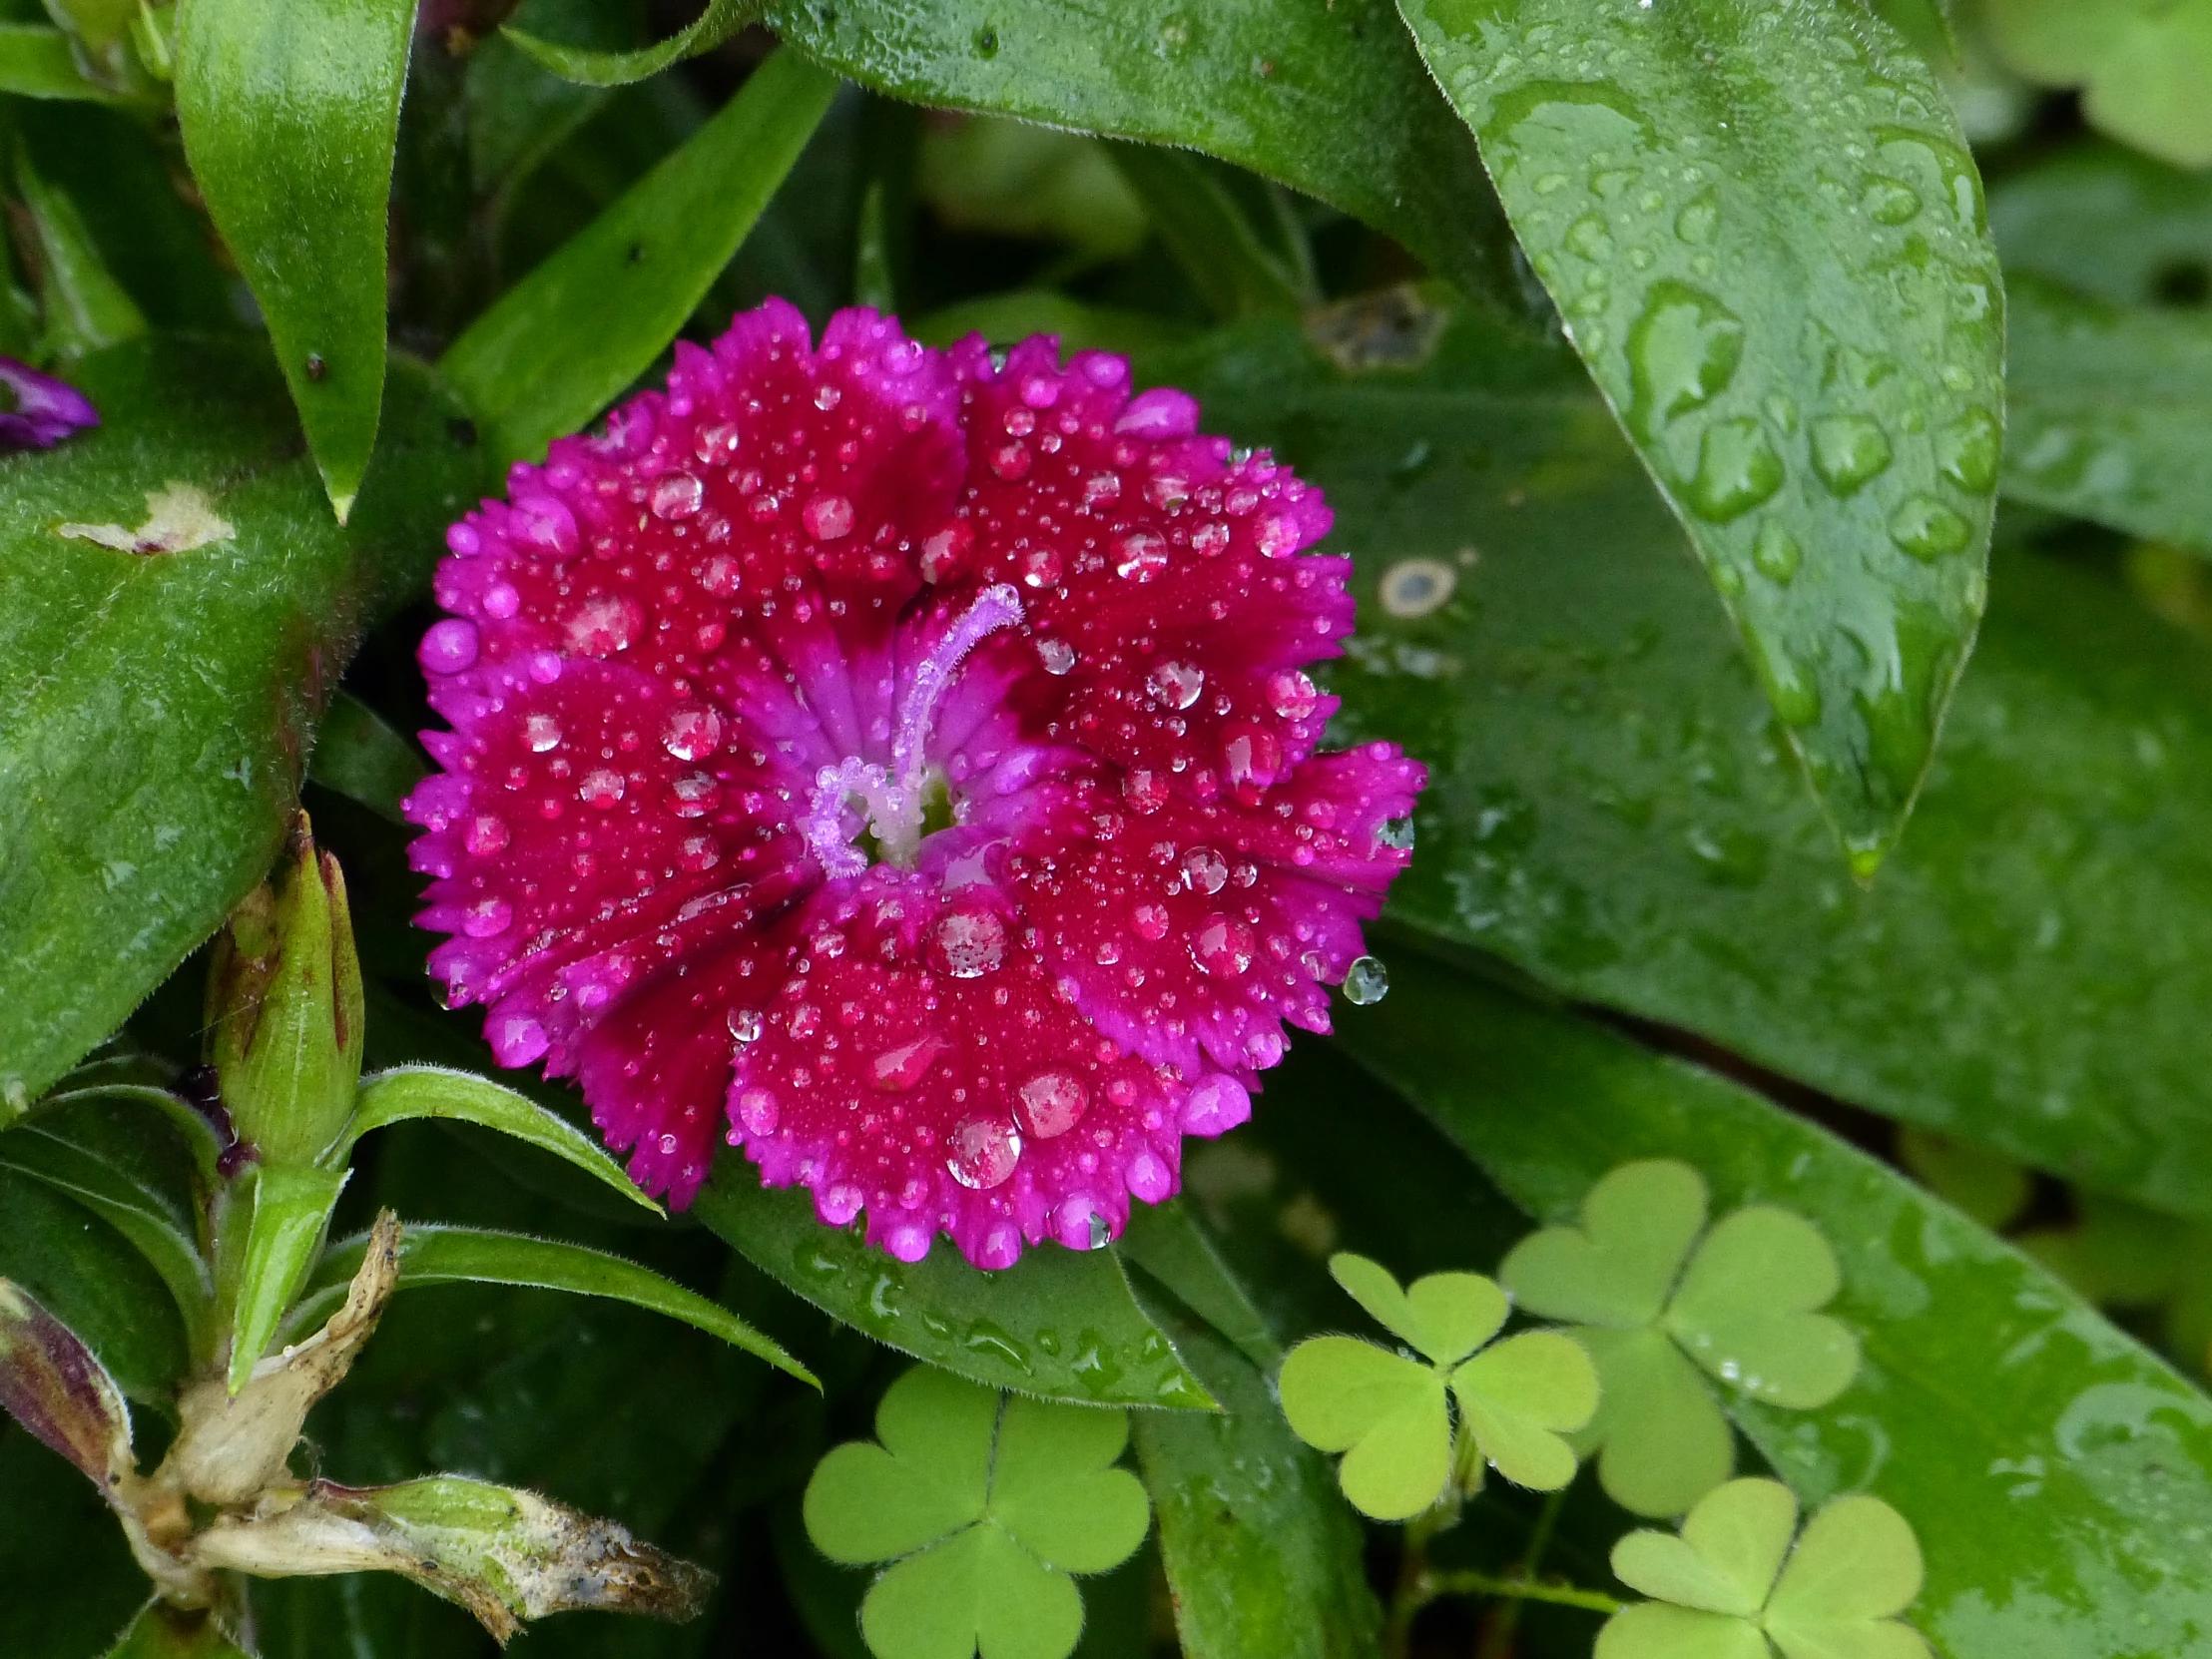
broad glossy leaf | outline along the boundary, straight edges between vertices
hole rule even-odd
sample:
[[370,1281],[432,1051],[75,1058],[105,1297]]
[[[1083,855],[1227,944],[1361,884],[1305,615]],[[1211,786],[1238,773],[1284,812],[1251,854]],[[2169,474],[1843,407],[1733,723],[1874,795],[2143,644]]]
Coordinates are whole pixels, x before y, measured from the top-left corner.
[[[98,354],[71,372],[101,409],[103,425],[43,454],[0,458],[0,579],[10,598],[0,622],[0,1088],[33,1097],[128,1014],[264,875],[280,839],[316,717],[368,614],[424,577],[437,553],[437,528],[472,491],[477,458],[448,431],[453,408],[417,368],[394,369],[385,444],[349,530],[332,525],[271,364],[252,346],[152,338]],[[55,527],[109,528],[128,545],[157,522],[148,497],[175,499],[181,484],[212,518],[173,551],[125,552]]]
[[2212,286],[2212,175],[2175,168],[2114,144],[2089,139],[2057,150],[2033,165],[2008,173],[1988,189],[1988,216],[2009,283],[2020,273],[2037,274],[2116,305],[2200,303]]
[[308,779],[365,806],[392,823],[403,823],[399,804],[428,770],[414,747],[364,703],[341,689],[335,695],[317,732],[308,763]]
[[1339,547],[1355,555],[1362,630],[1333,675],[1339,742],[1393,738],[1431,766],[1413,863],[1390,895],[1396,923],[1492,951],[1562,993],[1694,1031],[1762,1066],[1849,1100],[2179,1213],[2212,1213],[2212,658],[2095,572],[2012,547],[2000,552],[1990,614],[1946,729],[1941,761],[1907,838],[1870,887],[1842,873],[1741,656],[1667,518],[1598,405],[1559,373],[1560,360],[1403,294],[1316,319],[1327,353],[1284,324],[1256,323],[1142,365],[1202,397],[1211,427],[1267,443],[1329,492]]
[[1914,51],[1850,0],[1820,0],[1781,11],[1716,0],[1643,7],[1625,0],[1406,0],[1400,6],[1429,66],[1473,131],[1515,231],[1567,322],[1568,333],[1683,525],[1738,628],[1858,871],[1871,873],[1903,828],[1981,612],[2003,401],[2002,289],[1976,175],[1941,85]]
[[2186,1649],[2212,1616],[2212,1561],[2171,1541],[2212,1522],[2212,1401],[2008,1247],[1829,1133],[1696,1066],[1655,1056],[1601,1027],[1514,997],[1466,975],[1401,956],[1390,999],[1341,1022],[1344,1039],[1366,1064],[1409,1094],[1508,1192],[1541,1218],[1564,1219],[1596,1176],[1624,1157],[1679,1157],[1704,1172],[1722,1209],[1752,1201],[1780,1203],[1810,1218],[1838,1249],[1845,1284],[1835,1310],[1864,1334],[1865,1359],[1854,1386],[1820,1411],[1784,1412],[1733,1394],[1729,1411],[1808,1504],[1862,1488],[1891,1502],[1914,1527],[1927,1554],[1927,1586],[1912,1617],[1949,1659],[2096,1659]]
[[777,0],[765,19],[785,40],[862,84],[910,101],[992,112],[1129,139],[1195,148],[1316,196],[1395,236],[1441,274],[1478,288],[1488,280],[1490,201],[1470,144],[1437,96],[1384,0],[1344,0],[1319,8],[1289,0],[1227,0],[1195,11],[1178,0],[1130,0],[1108,7],[1072,9],[1053,0],[956,0],[920,7],[889,0]]
[[386,224],[399,112],[415,8],[413,0],[290,0],[275,7],[258,0],[192,0],[182,10],[176,77],[178,113],[196,184],[261,307],[332,506],[342,524],[359,490],[376,439],[385,379]]
[[502,27],[502,35],[537,63],[572,83],[594,87],[614,86],[646,79],[681,59],[710,50],[751,20],[758,9],[757,0],[711,0],[690,24],[653,46],[627,51],[612,51],[565,44],[509,23]]
[[1161,1554],[1176,1606],[1177,1634],[1189,1659],[1244,1659],[1261,1653],[1280,1659],[1339,1659],[1380,1649],[1381,1612],[1362,1566],[1363,1530],[1340,1495],[1326,1459],[1291,1434],[1263,1374],[1212,1333],[1178,1321],[1170,1325],[1190,1364],[1224,1407],[1220,1414],[1142,1412],[1132,1426],[1137,1455],[1157,1515]]
[[475,409],[501,459],[538,458],[552,437],[578,429],[626,387],[667,345],[734,254],[825,114],[837,82],[794,53],[779,53],[764,63],[715,118],[481,315],[447,351],[440,365]]
[[1049,1245],[1028,1250],[1013,1269],[993,1273],[972,1268],[944,1243],[915,1264],[902,1264],[845,1230],[828,1228],[816,1218],[811,1195],[799,1189],[763,1190],[750,1164],[725,1156],[691,1212],[772,1277],[828,1314],[882,1343],[986,1385],[1088,1403],[1212,1408],[1216,1403],[1133,1297],[1120,1263],[1111,1251],[1080,1253]]
[[2008,442],[2002,485],[2005,496],[2095,521],[2140,537],[2170,541],[2212,554],[2212,485],[2202,461],[2212,441],[2212,318],[2188,308],[2115,307],[2038,279],[2014,276],[2009,285]]
[[[410,1226],[401,1235],[399,1289],[477,1282],[535,1288],[613,1299],[689,1324],[810,1383],[817,1383],[813,1374],[775,1343],[721,1306],[627,1259],[559,1241],[459,1228]],[[294,1329],[308,1330],[336,1307],[361,1260],[363,1240],[356,1238],[333,1245],[318,1266],[289,1322]]]
[[479,1124],[559,1157],[653,1213],[662,1213],[659,1205],[640,1190],[594,1140],[546,1108],[488,1078],[435,1066],[397,1067],[364,1080],[356,1099],[355,1114],[334,1153],[338,1163],[346,1160],[359,1136],[410,1119],[438,1118]]

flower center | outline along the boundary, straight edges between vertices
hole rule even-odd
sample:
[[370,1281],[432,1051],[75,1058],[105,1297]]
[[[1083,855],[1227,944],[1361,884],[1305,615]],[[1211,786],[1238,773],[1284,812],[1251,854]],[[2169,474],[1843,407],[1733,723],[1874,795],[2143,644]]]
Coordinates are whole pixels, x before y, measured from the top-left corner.
[[[874,860],[911,868],[924,835],[952,822],[949,788],[942,770],[928,762],[926,750],[937,707],[965,658],[985,637],[1022,621],[1020,597],[1012,585],[1000,584],[984,590],[948,629],[928,656],[913,668],[901,698],[888,767],[853,755],[818,773],[814,795],[802,825],[813,851],[831,877],[859,874]],[[847,810],[861,817],[860,837],[872,843],[873,859],[847,827]]]

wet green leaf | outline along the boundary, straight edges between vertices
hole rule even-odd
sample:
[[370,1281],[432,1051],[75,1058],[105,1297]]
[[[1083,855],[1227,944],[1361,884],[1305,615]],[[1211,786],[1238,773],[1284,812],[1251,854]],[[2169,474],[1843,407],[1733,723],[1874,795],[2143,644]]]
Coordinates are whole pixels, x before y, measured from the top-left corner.
[[1291,1434],[1263,1374],[1210,1332],[1170,1325],[1191,1365],[1223,1405],[1221,1413],[1142,1412],[1132,1427],[1139,1463],[1157,1513],[1161,1554],[1176,1606],[1178,1636],[1189,1659],[1242,1659],[1262,1653],[1274,1659],[1334,1659],[1379,1649],[1382,1614],[1362,1568],[1363,1530],[1343,1501],[1326,1460]]
[[1394,235],[1441,274],[1480,289],[1494,258],[1486,238],[1493,216],[1471,145],[1441,103],[1384,0],[1341,0],[1320,9],[1286,0],[1238,0],[1195,10],[1178,0],[1135,0],[1111,7],[1073,11],[1050,0],[965,0],[918,8],[887,0],[777,0],[766,20],[786,41],[862,84],[916,102],[997,113],[1116,137],[1194,148],[1305,191]]
[[1402,1289],[1377,1262],[1342,1252],[1330,1264],[1341,1286],[1377,1321],[1427,1356],[1428,1364],[1356,1339],[1329,1335],[1300,1344],[1284,1363],[1278,1385],[1285,1413],[1298,1436],[1323,1450],[1347,1453],[1338,1473],[1346,1497],[1378,1520],[1405,1520],[1436,1502],[1452,1469],[1455,1433],[1446,1405],[1446,1389],[1459,1406],[1460,1484],[1471,1491],[1485,1459],[1516,1483],[1548,1491],[1571,1480],[1577,1459],[1559,1433],[1583,1427],[1598,1402],[1598,1382],[1588,1358],[1568,1338],[1549,1332],[1524,1333],[1486,1347],[1510,1312],[1506,1298],[1489,1278],[1467,1273],[1433,1273]]
[[2002,289],[1976,174],[1939,81],[1897,37],[1844,0],[1797,7],[1787,21],[1725,0],[1593,10],[1572,0],[1404,0],[1401,8],[1430,67],[1474,133],[1512,224],[1593,375],[1690,535],[1858,871],[1871,873],[1895,839],[1925,778],[1937,728],[1979,621],[2003,407]]
[[315,737],[315,744],[308,761],[308,776],[312,781],[345,796],[395,824],[404,823],[399,804],[428,770],[415,748],[363,702],[341,689],[336,693]]
[[396,1067],[364,1080],[356,1098],[354,1115],[328,1161],[345,1164],[360,1136],[404,1120],[436,1118],[477,1123],[557,1156],[655,1214],[662,1213],[660,1205],[643,1193],[593,1139],[541,1105],[487,1078],[435,1066]]
[[653,46],[627,51],[611,51],[553,41],[508,22],[500,32],[540,65],[572,83],[594,87],[614,86],[646,79],[681,59],[710,50],[753,19],[759,9],[758,0],[711,0],[690,24]]
[[884,1344],[990,1386],[1084,1402],[1208,1408],[1216,1403],[1134,1299],[1119,1262],[1111,1251],[1080,1253],[1051,1245],[1032,1247],[1012,1269],[992,1273],[970,1267],[945,1240],[918,1263],[901,1264],[846,1230],[829,1228],[817,1219],[810,1194],[798,1189],[763,1190],[750,1164],[725,1156],[691,1212],[772,1277],[828,1314]]
[[1834,1310],[1863,1334],[1864,1360],[1853,1386],[1822,1410],[1791,1412],[1731,1394],[1729,1412],[1806,1504],[1869,1489],[1910,1520],[1927,1552],[1927,1584],[1913,1618],[1948,1659],[2103,1659],[2186,1648],[2212,1616],[2212,1562],[2173,1541],[2212,1526],[2212,1402],[2004,1244],[1831,1134],[1702,1069],[1652,1054],[1597,1025],[1524,1001],[1481,980],[1400,955],[1389,1000],[1341,1020],[1342,1039],[1373,1071],[1403,1089],[1512,1196],[1542,1218],[1564,1221],[1593,1180],[1622,1158],[1677,1158],[1701,1170],[1721,1202],[1779,1203],[1810,1218],[1836,1247],[1844,1282]]
[[2108,142],[2086,140],[2062,148],[1990,185],[1988,218],[2009,281],[2020,273],[2035,273],[2114,305],[2202,302],[2212,284],[2212,174],[2179,170]]
[[1127,1414],[1005,1396],[927,1367],[916,1367],[893,1383],[877,1409],[878,1440],[835,1446],[819,1464],[807,1488],[804,1519],[814,1541],[830,1559],[851,1564],[893,1561],[860,1606],[862,1631],[879,1659],[962,1659],[980,1643],[984,1654],[1066,1659],[1082,1627],[1081,1597],[1068,1574],[1103,1572],[1135,1552],[1150,1526],[1149,1500],[1136,1476],[1114,1465],[1128,1440]]
[[2137,0],[1990,0],[1986,8],[1989,32],[2008,65],[2030,79],[2049,85],[2083,88],[2082,115],[2098,130],[2182,167],[2203,167],[2212,161],[2212,5],[2198,0],[2148,6]]
[[[780,1346],[719,1305],[629,1260],[561,1241],[469,1229],[415,1225],[403,1230],[399,1249],[401,1290],[462,1283],[485,1283],[546,1289],[619,1301],[689,1324],[818,1387],[814,1375]],[[337,1307],[362,1258],[364,1239],[354,1238],[333,1245],[319,1263],[288,1323],[296,1330],[310,1330]]]
[[1287,237],[1279,233],[1288,222],[1289,207],[1278,198],[1242,201],[1230,171],[1181,149],[1119,144],[1110,151],[1115,164],[1134,189],[1152,226],[1211,310],[1224,319],[1269,309],[1296,312],[1317,297],[1310,258],[1294,225]]
[[1690,1030],[1763,1067],[1850,1101],[2176,1213],[2212,1214],[2212,1144],[2202,1131],[2212,1070],[2212,665],[2200,643],[2146,614],[2114,581],[2016,546],[2000,551],[1989,617],[1945,730],[1941,765],[1900,849],[1869,887],[1843,875],[1729,631],[1602,410],[1546,353],[1404,291],[1321,315],[1309,340],[1287,325],[1259,321],[1141,363],[1203,398],[1208,426],[1267,444],[1328,491],[1339,547],[1355,556],[1362,628],[1331,684],[1345,700],[1335,740],[1395,739],[1431,766],[1412,866],[1392,887],[1390,915],[1402,926],[1496,953],[1560,993]]
[[[417,367],[393,373],[385,444],[349,530],[332,526],[270,363],[248,346],[149,338],[89,358],[72,374],[102,410],[103,425],[47,453],[0,458],[0,575],[10,599],[0,623],[0,1094],[26,1101],[117,1025],[265,874],[280,840],[314,721],[368,614],[425,576],[437,553],[436,530],[473,490],[477,460],[447,429],[453,408]],[[198,527],[165,538],[149,497],[198,503]],[[127,544],[153,539],[149,552],[125,551],[86,537],[95,530]]]
[[1615,1573],[1630,1586],[1658,1600],[1625,1608],[1600,1631],[1597,1650],[1602,1659],[1668,1659],[1687,1654],[1765,1654],[1769,1637],[1787,1659],[1929,1659],[1927,1642],[1897,1618],[1918,1596],[1923,1579],[1919,1545],[1909,1524],[1888,1504],[1867,1495],[1839,1498],[1813,1517],[1793,1544],[1798,1507],[1787,1487],[1767,1479],[1742,1479],[1716,1488],[1689,1513],[1678,1535],[1643,1530],[1624,1536],[1611,1553]]
[[1123,1259],[1144,1270],[1223,1337],[1229,1340],[1253,1365],[1272,1372],[1282,1359],[1282,1348],[1245,1287],[1231,1271],[1211,1239],[1182,1199],[1171,1199],[1162,1205],[1134,1207],[1118,1250]]
[[716,117],[472,323],[445,355],[440,366],[473,405],[501,459],[538,458],[551,438],[578,429],[624,389],[668,344],[736,251],[828,109],[837,82],[794,53],[780,53],[764,63]]
[[2193,310],[2109,306],[2031,277],[2014,276],[2010,284],[2009,430],[2002,486],[2005,496],[2105,524],[2136,536],[2170,541],[2212,554],[2212,486],[2200,461],[2212,439],[2212,320]]
[[386,226],[400,103],[414,16],[413,0],[302,0],[276,7],[254,0],[193,0],[182,12],[176,71],[177,110],[197,187],[259,303],[333,509],[344,523],[360,488],[377,435],[385,375]]

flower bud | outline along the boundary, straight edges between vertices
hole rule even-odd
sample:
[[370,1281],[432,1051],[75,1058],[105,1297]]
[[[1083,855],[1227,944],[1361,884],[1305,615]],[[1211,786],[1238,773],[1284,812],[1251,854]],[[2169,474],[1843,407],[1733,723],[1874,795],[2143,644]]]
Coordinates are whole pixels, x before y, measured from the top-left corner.
[[336,1139],[350,1115],[361,1066],[363,991],[342,876],[335,858],[316,850],[303,813],[274,878],[246,897],[217,939],[207,989],[207,1057],[218,1073],[221,1095],[240,1136],[264,1161],[299,1164],[314,1160]]

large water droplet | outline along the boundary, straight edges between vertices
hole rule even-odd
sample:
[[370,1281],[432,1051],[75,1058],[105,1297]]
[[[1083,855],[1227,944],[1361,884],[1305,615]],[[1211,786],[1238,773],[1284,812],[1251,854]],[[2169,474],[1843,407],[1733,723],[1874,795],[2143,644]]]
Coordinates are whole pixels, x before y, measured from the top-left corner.
[[1240,919],[1218,912],[1207,917],[1191,938],[1190,949],[1193,959],[1204,972],[1219,978],[1238,978],[1250,969],[1255,954],[1255,939],[1252,929]]
[[1771,580],[1781,585],[1787,585],[1794,578],[1802,559],[1802,549],[1795,536],[1779,521],[1771,519],[1760,527],[1753,544],[1752,556],[1755,567]]
[[843,538],[851,532],[855,513],[849,499],[841,495],[826,494],[813,497],[802,510],[802,523],[808,534],[816,540],[833,540]]
[[1764,631],[1751,631],[1745,636],[1754,671],[1770,705],[1787,726],[1799,730],[1811,728],[1820,718],[1822,699],[1817,683],[1781,641]]
[[1049,675],[1064,676],[1072,671],[1078,661],[1076,649],[1065,640],[1049,639],[1038,639],[1036,646],[1040,662]]
[[1371,955],[1362,955],[1354,960],[1347,969],[1342,986],[1345,998],[1358,1005],[1368,1005],[1380,1002],[1388,992],[1388,979],[1386,967],[1381,960]]
[[1811,423],[1809,433],[1814,468],[1828,488],[1838,496],[1849,495],[1890,466],[1893,451],[1888,437],[1873,419],[1856,413],[1820,417]]
[[1738,418],[1711,423],[1701,437],[1698,469],[1682,491],[1690,509],[1712,522],[1729,522],[1774,496],[1787,477],[1784,465],[1756,419]]
[[1271,676],[1268,685],[1270,705],[1280,717],[1292,720],[1305,720],[1316,711],[1320,698],[1319,690],[1309,675],[1300,670],[1282,670]]
[[1087,1087],[1072,1070],[1051,1066],[1028,1077],[1016,1089],[1015,1111],[1023,1126],[1038,1140],[1054,1139],[1072,1129],[1085,1114],[1089,1101]]
[[610,810],[624,797],[625,781],[621,775],[609,769],[601,768],[589,772],[578,787],[578,797],[587,805],[602,811]]
[[1205,678],[1202,669],[1175,660],[1156,665],[1146,680],[1147,689],[1156,700],[1176,710],[1186,710],[1196,703],[1202,692]]
[[869,1064],[870,1081],[876,1089],[886,1092],[903,1092],[917,1086],[928,1073],[938,1055],[948,1046],[943,1039],[931,1032],[878,1053]]
[[1375,838],[1378,844],[1397,850],[1410,851],[1415,843],[1415,821],[1409,816],[1387,820],[1378,828]]
[[989,909],[954,909],[942,916],[931,936],[932,953],[938,968],[955,978],[974,979],[999,967],[1003,961],[1007,935],[1001,918]]
[[492,897],[480,901],[466,908],[462,915],[462,930],[468,937],[480,939],[495,936],[507,930],[513,919],[512,905],[504,898]]
[[665,520],[677,520],[687,518],[697,513],[703,500],[704,487],[700,479],[687,472],[673,472],[662,476],[653,485],[650,496],[650,506],[656,516]]
[[525,735],[529,748],[535,753],[547,753],[559,747],[563,740],[563,731],[557,719],[549,714],[531,714],[525,720]]
[[509,827],[501,818],[491,815],[477,815],[470,819],[464,830],[463,843],[468,851],[479,856],[494,854],[504,849],[510,840]]
[[1281,742],[1271,730],[1252,722],[1236,722],[1224,729],[1222,744],[1224,777],[1233,785],[1253,785],[1264,787],[1274,782],[1281,770],[1283,757]]
[[604,659],[628,648],[644,627],[644,611],[639,602],[626,594],[593,595],[582,602],[566,619],[565,632],[572,651]]
[[764,1136],[774,1134],[780,1122],[780,1108],[776,1097],[769,1089],[756,1085],[740,1090],[737,1103],[737,1114],[742,1125],[753,1135]]
[[956,1181],[972,1190],[988,1190],[1001,1185],[1013,1175],[1021,1153],[1021,1137],[1014,1125],[1000,1120],[977,1117],[961,1122],[947,1137],[946,1168]]
[[1923,205],[1920,195],[1908,186],[1893,180],[1877,177],[1869,181],[1862,192],[1861,209],[1877,223],[1892,226],[1905,224],[1919,214]]
[[1227,862],[1220,853],[1209,847],[1194,847],[1184,853],[1179,862],[1184,885],[1189,891],[1210,895],[1219,892],[1227,882],[1229,872]]
[[728,1013],[726,1022],[732,1035],[738,1042],[750,1044],[760,1039],[765,1029],[765,1020],[760,1010],[749,1007],[733,1007]]
[[1651,436],[1667,422],[1710,401],[1729,385],[1742,359],[1745,331],[1742,321],[1716,298],[1670,277],[1653,283],[1641,314],[1631,328],[1627,344],[1633,388],[1631,415],[1640,430]]
[[466,620],[449,618],[432,625],[426,632],[417,652],[418,661],[428,673],[458,673],[476,663],[480,646],[478,630],[474,624]]
[[1918,494],[1908,497],[1892,516],[1889,527],[1892,537],[1904,551],[1928,563],[1967,547],[1972,535],[1971,527],[1961,515],[1930,495]]
[[2002,434],[1998,420],[1988,410],[1974,406],[1937,433],[1935,446],[1937,463],[1943,475],[1963,489],[1980,495],[1994,487],[1998,474]]
[[687,706],[675,710],[668,719],[663,738],[664,746],[671,755],[681,760],[695,761],[714,755],[721,745],[722,724],[719,716],[711,709]]
[[1149,531],[1133,531],[1119,538],[1115,545],[1117,575],[1142,583],[1150,581],[1166,570],[1169,560],[1168,546],[1164,538]]

